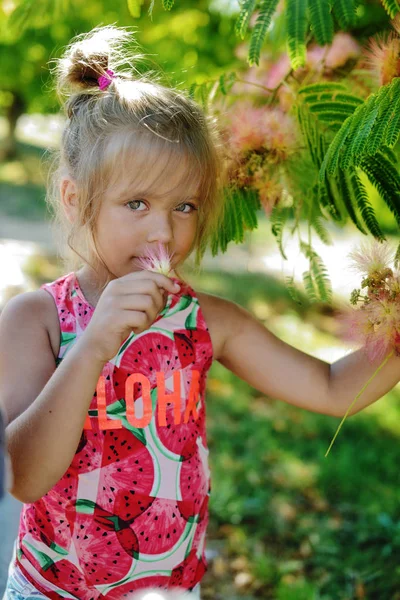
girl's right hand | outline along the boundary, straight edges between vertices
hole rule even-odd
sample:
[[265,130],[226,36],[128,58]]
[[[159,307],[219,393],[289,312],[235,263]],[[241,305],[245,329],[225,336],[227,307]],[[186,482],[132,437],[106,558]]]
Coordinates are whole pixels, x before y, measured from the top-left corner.
[[137,334],[149,328],[155,320],[159,312],[164,308],[167,298],[168,292],[175,293],[179,291],[172,280],[163,274],[145,270],[141,270],[110,281],[101,295],[91,319],[82,336],[93,350],[96,358],[105,363],[115,356],[125,339],[133,332]]

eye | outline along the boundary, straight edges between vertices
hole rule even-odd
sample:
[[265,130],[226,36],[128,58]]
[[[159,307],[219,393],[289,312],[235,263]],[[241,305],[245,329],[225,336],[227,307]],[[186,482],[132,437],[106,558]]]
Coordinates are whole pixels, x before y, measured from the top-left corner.
[[[190,206],[192,210],[188,212],[184,212],[183,214],[190,214],[193,212],[198,210],[195,205],[194,205],[191,203],[184,203],[179,206],[181,207],[186,206]],[[130,205],[137,203],[145,203],[141,200],[135,200],[127,203],[127,206]],[[131,207],[130,207],[133,212],[142,212]],[[182,212],[184,211],[178,210],[178,212]]]
[[[136,203],[141,203],[145,204],[144,203],[142,200],[133,200],[135,201],[131,201],[126,204],[129,205]],[[142,212],[140,211],[134,211],[137,212]]]
[[[189,206],[193,209],[188,213],[183,213],[186,214],[191,214],[193,212],[199,210],[191,203],[184,203],[181,205],[179,206]],[[177,211],[180,212],[184,212],[182,211]]]

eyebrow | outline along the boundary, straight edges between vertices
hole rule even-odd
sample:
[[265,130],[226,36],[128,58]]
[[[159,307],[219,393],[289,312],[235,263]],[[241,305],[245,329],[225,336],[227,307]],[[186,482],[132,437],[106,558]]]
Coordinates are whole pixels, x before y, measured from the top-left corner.
[[[130,197],[140,198],[147,197],[153,198],[160,199],[168,194],[158,194],[155,192],[141,190],[130,193],[124,194],[120,196],[122,199],[126,199]],[[200,194],[195,194],[195,195],[184,197],[179,200],[182,202],[189,200],[200,200]],[[170,202],[171,205],[176,203],[176,199]]]

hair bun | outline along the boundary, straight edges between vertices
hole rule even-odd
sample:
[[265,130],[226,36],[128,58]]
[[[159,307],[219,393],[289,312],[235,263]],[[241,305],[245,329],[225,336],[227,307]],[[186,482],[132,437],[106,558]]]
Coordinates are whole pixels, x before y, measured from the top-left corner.
[[[80,34],[73,38],[62,57],[55,60],[56,64],[57,91],[60,97],[71,93],[99,89],[98,77],[106,74],[107,69],[111,69],[115,72],[118,65],[126,61],[123,50],[123,46],[128,40],[132,40],[132,33],[126,28],[120,28],[113,25],[93,28],[89,33]],[[125,73],[118,73],[119,77],[128,78]]]

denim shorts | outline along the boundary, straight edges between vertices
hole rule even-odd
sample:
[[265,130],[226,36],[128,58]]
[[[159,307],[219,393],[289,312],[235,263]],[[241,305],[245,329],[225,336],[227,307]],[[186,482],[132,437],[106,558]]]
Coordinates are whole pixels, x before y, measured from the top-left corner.
[[[21,600],[46,599],[46,597],[31,584],[17,567],[10,574],[10,570],[4,595],[2,600]],[[200,593],[200,583],[198,583],[191,592],[188,592],[184,595],[196,600],[201,600]]]

